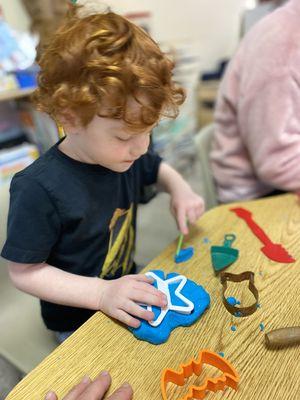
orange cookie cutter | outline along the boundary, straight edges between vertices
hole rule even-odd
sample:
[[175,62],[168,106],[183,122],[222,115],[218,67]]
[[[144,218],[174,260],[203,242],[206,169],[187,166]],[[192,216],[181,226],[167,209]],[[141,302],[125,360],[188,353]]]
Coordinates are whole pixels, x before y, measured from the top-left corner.
[[207,350],[201,350],[197,360],[192,359],[189,363],[179,365],[179,372],[171,369],[164,369],[161,378],[161,391],[163,400],[168,400],[167,395],[167,384],[172,383],[179,386],[183,386],[185,383],[185,379],[190,377],[194,374],[199,376],[202,370],[203,364],[209,364],[219,369],[224,374],[216,378],[207,378],[202,386],[194,386],[189,387],[188,392],[184,397],[177,400],[205,399],[206,391],[215,392],[219,390],[224,390],[227,385],[236,391],[240,377],[234,367],[225,359],[218,354]]

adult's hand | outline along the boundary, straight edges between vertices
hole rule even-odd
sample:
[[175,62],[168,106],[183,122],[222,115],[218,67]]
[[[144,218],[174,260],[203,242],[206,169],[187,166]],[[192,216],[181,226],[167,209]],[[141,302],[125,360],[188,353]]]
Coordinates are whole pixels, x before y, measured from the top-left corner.
[[[104,371],[96,378],[92,380],[87,376],[84,377],[82,381],[71,389],[71,391],[61,400],[102,400],[105,394],[109,388],[111,383],[111,378],[108,372]],[[110,396],[106,400],[131,400],[133,396],[133,392],[131,387],[129,384],[125,383]],[[52,391],[46,394],[45,400],[59,400],[55,392]]]

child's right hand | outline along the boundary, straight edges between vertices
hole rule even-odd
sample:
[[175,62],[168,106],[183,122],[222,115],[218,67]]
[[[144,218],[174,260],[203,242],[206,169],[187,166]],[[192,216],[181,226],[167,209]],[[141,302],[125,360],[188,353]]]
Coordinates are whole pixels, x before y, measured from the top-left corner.
[[153,279],[141,274],[135,275],[127,275],[117,279],[109,281],[105,280],[101,280],[101,293],[99,301],[99,310],[127,325],[134,328],[138,328],[141,322],[133,316],[149,321],[153,321],[154,316],[153,312],[147,310],[139,305],[140,304],[150,305],[164,308],[167,304],[167,298],[164,294],[151,285],[153,283]]

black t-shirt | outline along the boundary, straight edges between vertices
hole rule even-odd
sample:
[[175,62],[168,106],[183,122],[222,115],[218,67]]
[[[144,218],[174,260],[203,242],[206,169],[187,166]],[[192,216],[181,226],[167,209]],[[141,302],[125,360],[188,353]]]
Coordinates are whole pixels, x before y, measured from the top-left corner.
[[[101,166],[82,163],[71,158],[61,152],[57,144],[28,167],[14,176],[11,184],[7,239],[1,253],[2,257],[14,262],[23,263],[39,263],[44,262],[68,272],[84,276],[111,279],[134,272],[133,256],[135,243],[136,210],[143,187],[155,183],[157,179],[158,170],[161,158],[150,151],[139,159],[124,173],[115,172]],[[56,331],[74,331],[92,315],[94,311],[54,304],[41,300],[42,316],[47,327]]]

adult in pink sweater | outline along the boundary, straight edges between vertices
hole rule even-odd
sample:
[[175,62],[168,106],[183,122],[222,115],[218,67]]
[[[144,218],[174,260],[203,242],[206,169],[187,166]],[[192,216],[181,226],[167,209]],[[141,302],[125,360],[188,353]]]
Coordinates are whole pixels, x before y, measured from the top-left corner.
[[211,157],[213,172],[217,185],[219,201],[228,202],[261,197],[276,190],[289,191],[299,191],[300,187],[300,0],[291,0],[263,19],[247,34],[229,65],[220,88],[215,115],[215,137]]

